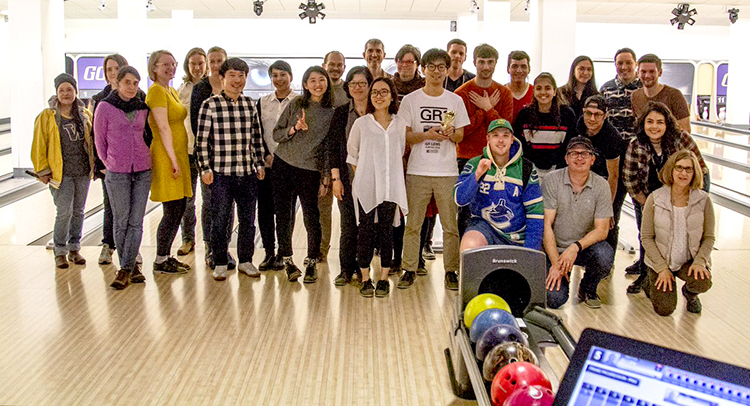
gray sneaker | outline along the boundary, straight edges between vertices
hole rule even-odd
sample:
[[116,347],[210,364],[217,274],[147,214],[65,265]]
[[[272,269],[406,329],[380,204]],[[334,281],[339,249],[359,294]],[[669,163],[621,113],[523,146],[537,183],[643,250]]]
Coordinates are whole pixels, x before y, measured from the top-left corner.
[[111,249],[109,245],[105,243],[102,247],[98,260],[98,263],[103,265],[106,264],[111,264],[112,262],[112,258],[114,250],[115,249]]
[[260,277],[260,271],[250,262],[243,262],[245,263],[240,263],[238,267],[238,271],[250,277],[251,277],[255,278]]
[[222,281],[226,280],[228,271],[226,265],[222,266],[216,266],[214,270],[212,275],[215,281]]

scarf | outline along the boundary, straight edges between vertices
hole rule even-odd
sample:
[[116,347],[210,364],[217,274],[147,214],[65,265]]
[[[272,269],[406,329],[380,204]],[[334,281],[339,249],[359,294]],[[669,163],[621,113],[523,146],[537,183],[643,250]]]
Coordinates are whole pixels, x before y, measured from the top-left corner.
[[[126,113],[129,113],[138,110],[149,110],[149,108],[145,102],[145,93],[139,89],[137,95],[128,101],[121,100],[117,90],[110,92],[103,100]],[[147,119],[143,136],[146,144],[149,148],[153,139],[153,135]]]

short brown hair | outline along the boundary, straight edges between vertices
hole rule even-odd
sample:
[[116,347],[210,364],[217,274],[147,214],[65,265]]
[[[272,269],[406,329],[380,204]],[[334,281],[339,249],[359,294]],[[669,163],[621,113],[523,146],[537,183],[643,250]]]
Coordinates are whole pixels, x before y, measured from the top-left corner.
[[658,176],[660,181],[666,186],[671,187],[674,183],[673,171],[678,161],[685,159],[691,160],[693,168],[693,177],[688,188],[693,189],[703,189],[703,173],[698,159],[692,151],[685,149],[683,149],[671,155],[663,167]]
[[516,51],[511,51],[508,56],[507,65],[508,68],[510,68],[511,62],[513,60],[522,61],[520,60],[526,59],[529,66],[530,66],[530,56],[525,51],[519,50],[514,50]]
[[645,54],[638,59],[637,64],[639,67],[641,63],[655,63],[658,70],[662,70],[662,62],[660,58],[656,55],[654,54]]
[[160,58],[164,55],[168,55],[172,57],[176,62],[176,60],[171,52],[166,50],[158,50],[151,53],[149,57],[148,64],[148,76],[152,81],[156,81],[155,68]]

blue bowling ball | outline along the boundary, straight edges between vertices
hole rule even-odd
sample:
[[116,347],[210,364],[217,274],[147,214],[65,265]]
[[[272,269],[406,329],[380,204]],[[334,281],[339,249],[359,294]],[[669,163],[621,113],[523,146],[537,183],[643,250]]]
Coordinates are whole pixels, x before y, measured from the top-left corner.
[[497,345],[508,342],[517,342],[527,346],[529,345],[527,337],[516,327],[509,325],[497,325],[488,329],[477,341],[475,351],[475,355],[478,361],[483,361],[488,353]]
[[518,324],[514,316],[510,313],[502,309],[493,308],[482,311],[474,320],[469,331],[469,334],[471,342],[477,342],[484,332],[495,325],[504,324],[513,326],[519,328]]

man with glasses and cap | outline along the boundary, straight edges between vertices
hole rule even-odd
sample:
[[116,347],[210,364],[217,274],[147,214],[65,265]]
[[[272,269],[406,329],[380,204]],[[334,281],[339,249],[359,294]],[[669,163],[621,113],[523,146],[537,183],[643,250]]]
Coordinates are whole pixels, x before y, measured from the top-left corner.
[[544,202],[544,223],[543,246],[548,256],[549,268],[546,281],[547,295],[547,305],[551,308],[558,308],[568,301],[570,276],[573,266],[578,265],[586,269],[580,283],[578,295],[579,301],[591,308],[600,308],[601,304],[597,291],[598,284],[610,272],[614,259],[614,251],[606,241],[612,215],[612,203],[610,189],[606,181],[591,171],[596,158],[595,151],[590,139],[583,137],[575,137],[568,143],[565,159],[568,166],[551,172],[545,176],[542,186]]

